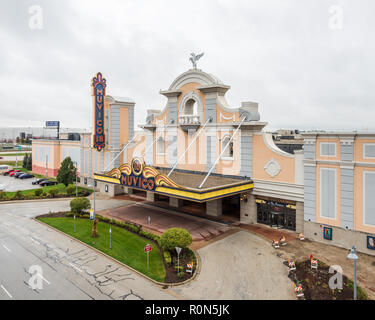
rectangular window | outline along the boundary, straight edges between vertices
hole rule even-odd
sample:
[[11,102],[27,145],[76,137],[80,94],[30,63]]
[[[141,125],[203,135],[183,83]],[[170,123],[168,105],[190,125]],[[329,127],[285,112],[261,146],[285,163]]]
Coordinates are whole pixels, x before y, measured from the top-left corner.
[[368,225],[375,226],[375,196],[374,198],[375,192],[375,171],[364,171],[363,175],[364,185],[364,192],[363,190],[364,195],[363,204],[364,220],[364,224]]
[[336,169],[330,168],[321,168],[320,171],[320,216],[325,218],[336,219],[337,198]]
[[336,156],[336,143],[320,143],[320,156]]
[[367,143],[363,144],[363,158],[371,159],[375,159],[375,143]]

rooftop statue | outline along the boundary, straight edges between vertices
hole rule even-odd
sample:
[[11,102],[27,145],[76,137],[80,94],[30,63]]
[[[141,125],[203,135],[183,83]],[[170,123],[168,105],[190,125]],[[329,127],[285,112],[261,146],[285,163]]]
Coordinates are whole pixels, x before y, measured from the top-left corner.
[[204,54],[204,52],[203,52],[200,54],[196,55],[195,53],[191,53],[191,57],[189,59],[192,63],[193,64],[193,68],[195,69],[197,68],[196,63]]

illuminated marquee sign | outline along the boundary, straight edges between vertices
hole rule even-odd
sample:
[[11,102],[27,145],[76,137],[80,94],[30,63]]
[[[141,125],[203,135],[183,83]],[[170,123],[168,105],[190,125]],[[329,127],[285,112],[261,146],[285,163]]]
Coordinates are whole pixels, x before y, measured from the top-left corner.
[[151,175],[142,175],[145,168],[145,165],[142,159],[138,158],[134,158],[130,166],[131,172],[122,172],[120,179],[120,184],[127,186],[141,189],[149,191],[154,191],[156,187],[155,178]]
[[95,107],[95,124],[94,143],[94,147],[97,151],[101,151],[105,146],[104,123],[104,101],[106,84],[106,80],[102,76],[101,72],[98,72],[96,77],[93,78],[92,83],[94,99]]

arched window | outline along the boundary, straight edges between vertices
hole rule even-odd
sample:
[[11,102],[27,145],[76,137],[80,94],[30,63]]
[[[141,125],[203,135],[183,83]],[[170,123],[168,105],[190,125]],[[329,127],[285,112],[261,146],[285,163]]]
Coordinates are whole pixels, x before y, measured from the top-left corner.
[[[233,141],[231,141],[222,156],[222,158],[233,158]],[[230,138],[231,137],[227,136],[223,138],[222,143],[222,150],[224,150],[224,149],[230,140]]]
[[197,102],[193,99],[189,99],[185,104],[184,110],[184,114],[187,115],[197,115],[198,113],[198,107]]
[[165,154],[165,139],[164,141],[163,137],[159,137],[157,141],[156,148],[156,153],[159,154]]

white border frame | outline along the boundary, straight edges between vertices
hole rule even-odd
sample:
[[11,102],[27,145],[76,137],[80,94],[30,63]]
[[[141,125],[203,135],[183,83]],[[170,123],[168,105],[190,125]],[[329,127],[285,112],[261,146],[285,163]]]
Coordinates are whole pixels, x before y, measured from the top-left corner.
[[[324,157],[337,157],[337,142],[319,142],[319,156]],[[335,154],[333,155],[326,155],[322,154],[322,145],[324,144],[333,144],[335,147]]]
[[[332,168],[322,167],[320,168],[319,177],[319,217],[326,219],[332,220],[336,220],[337,218],[337,168]],[[322,216],[322,172],[323,170],[332,171],[334,171],[335,175],[335,180],[334,178],[335,184],[334,192],[335,206],[335,214],[334,218]]]
[[375,146],[375,143],[363,143],[363,159],[375,159],[375,157],[366,157],[365,150],[366,146],[370,145]]
[[[222,152],[223,148],[223,141],[227,138],[231,139],[231,135],[228,133],[226,133],[220,140],[219,138],[220,144],[220,152]],[[231,157],[222,156],[220,159],[221,160],[230,161],[234,161],[234,140],[233,138],[231,142],[233,146],[233,156]]]
[[366,214],[365,209],[365,191],[365,185],[366,173],[370,173],[375,175],[375,171],[365,171],[364,169],[363,174],[363,210],[362,208],[363,216],[363,221],[362,221],[364,226],[373,227],[374,229],[375,225],[374,223],[374,225],[368,224],[365,223],[365,218]]

